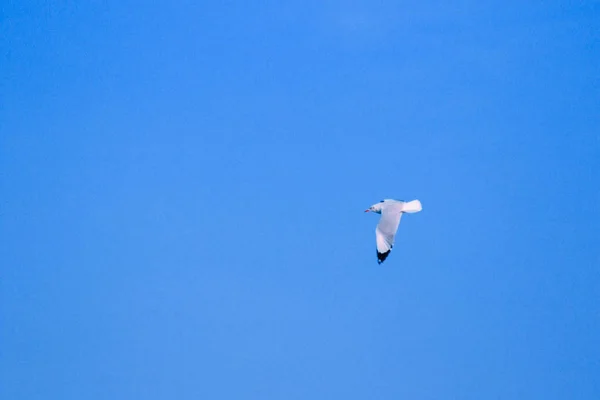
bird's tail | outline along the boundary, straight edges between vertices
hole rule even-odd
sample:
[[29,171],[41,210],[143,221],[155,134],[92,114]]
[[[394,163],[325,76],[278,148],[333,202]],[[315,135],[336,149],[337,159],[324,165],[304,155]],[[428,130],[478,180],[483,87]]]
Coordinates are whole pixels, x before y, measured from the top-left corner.
[[403,207],[402,212],[409,213],[414,213],[418,212],[422,210],[422,206],[420,201],[418,200],[414,200],[412,201],[403,203]]

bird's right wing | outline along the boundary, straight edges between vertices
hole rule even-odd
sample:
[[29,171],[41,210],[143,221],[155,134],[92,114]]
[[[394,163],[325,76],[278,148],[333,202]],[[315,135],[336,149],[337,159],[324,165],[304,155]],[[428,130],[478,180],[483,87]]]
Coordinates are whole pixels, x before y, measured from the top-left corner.
[[393,247],[395,235],[399,225],[402,214],[401,205],[395,206],[386,207],[382,212],[381,217],[376,229],[376,238],[378,262],[380,264],[386,259]]

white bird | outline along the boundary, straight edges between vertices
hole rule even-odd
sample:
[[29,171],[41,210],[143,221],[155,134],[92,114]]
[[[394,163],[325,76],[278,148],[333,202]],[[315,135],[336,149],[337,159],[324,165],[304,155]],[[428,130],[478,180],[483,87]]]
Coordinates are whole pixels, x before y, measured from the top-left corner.
[[393,247],[395,235],[399,225],[401,217],[403,213],[415,213],[422,210],[422,206],[419,200],[415,200],[408,202],[390,199],[385,199],[369,207],[365,212],[372,212],[382,214],[376,229],[376,239],[378,264],[380,264],[387,258]]

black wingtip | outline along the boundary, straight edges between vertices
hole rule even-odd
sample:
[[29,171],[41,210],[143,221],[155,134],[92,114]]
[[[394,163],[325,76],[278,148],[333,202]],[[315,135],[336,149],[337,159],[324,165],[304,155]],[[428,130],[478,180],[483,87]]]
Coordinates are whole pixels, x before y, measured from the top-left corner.
[[394,246],[393,247],[393,243],[390,247],[391,248],[387,251],[382,253],[377,250],[378,265],[384,262],[389,255]]
[[391,251],[391,249],[384,253],[379,253],[381,252],[377,251],[378,264],[379,264],[383,263],[390,253]]

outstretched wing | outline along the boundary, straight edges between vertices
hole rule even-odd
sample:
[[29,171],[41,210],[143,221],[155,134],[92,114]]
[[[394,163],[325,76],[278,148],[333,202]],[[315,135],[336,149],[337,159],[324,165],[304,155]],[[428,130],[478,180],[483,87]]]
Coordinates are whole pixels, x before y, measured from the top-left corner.
[[381,217],[376,229],[376,239],[378,263],[380,264],[387,258],[393,247],[395,235],[399,225],[402,214],[401,204],[391,204],[382,210]]

